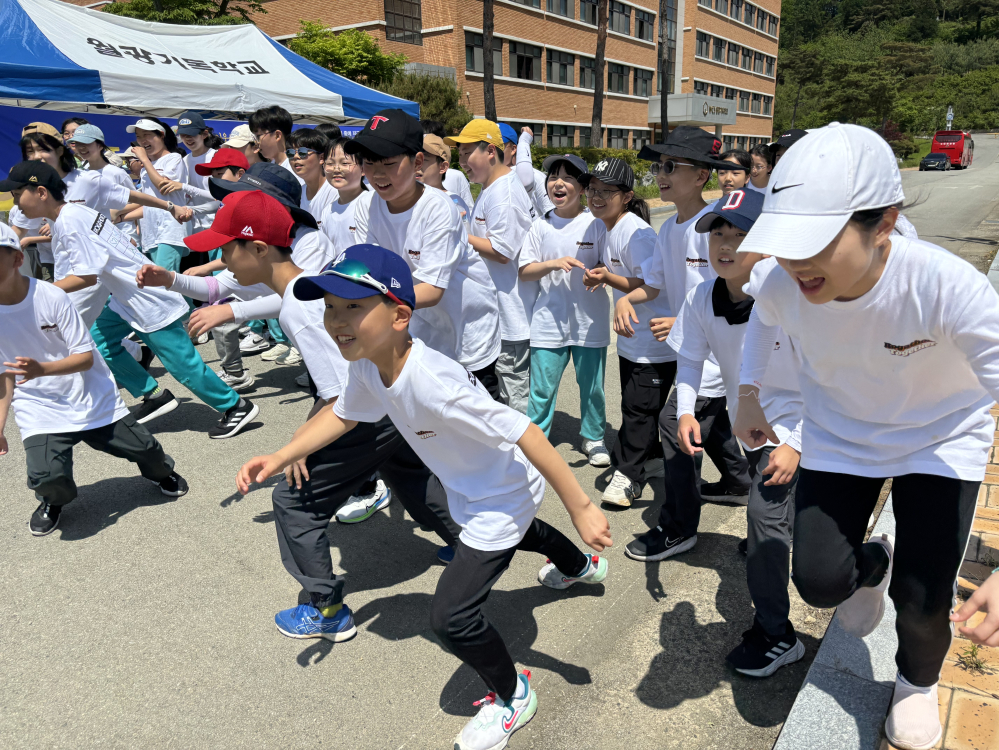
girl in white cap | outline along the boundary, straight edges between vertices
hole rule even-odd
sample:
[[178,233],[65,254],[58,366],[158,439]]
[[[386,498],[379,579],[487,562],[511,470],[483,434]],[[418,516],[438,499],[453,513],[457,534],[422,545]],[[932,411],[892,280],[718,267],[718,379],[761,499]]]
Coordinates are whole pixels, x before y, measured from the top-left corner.
[[[956,575],[963,559],[995,428],[989,409],[999,396],[999,298],[986,277],[966,262],[930,243],[893,233],[903,195],[896,159],[886,141],[867,128],[833,123],[801,138],[772,171],[763,212],[738,250],[776,255],[780,264],[761,283],[747,333],[735,433],[753,449],[776,437],[759,406],[759,385],[780,326],[799,343],[804,417],[801,466],[794,527],[793,578],[803,600],[816,607],[836,607],[840,627],[860,638],[876,629],[885,611],[884,593],[891,595],[896,611],[898,675],[885,729],[891,745],[910,750],[933,747],[941,737],[936,687],[952,636],[950,616]],[[896,538],[884,532],[864,543],[868,522],[886,478],[891,478]]]

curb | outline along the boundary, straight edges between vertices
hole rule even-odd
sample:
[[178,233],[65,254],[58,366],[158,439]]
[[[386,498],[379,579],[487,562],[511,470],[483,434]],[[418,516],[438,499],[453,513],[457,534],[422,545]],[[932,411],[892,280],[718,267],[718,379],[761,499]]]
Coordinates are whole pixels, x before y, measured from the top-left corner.
[[676,209],[674,205],[670,204],[672,205],[654,207],[650,209],[650,216],[655,216],[671,214],[676,213]]

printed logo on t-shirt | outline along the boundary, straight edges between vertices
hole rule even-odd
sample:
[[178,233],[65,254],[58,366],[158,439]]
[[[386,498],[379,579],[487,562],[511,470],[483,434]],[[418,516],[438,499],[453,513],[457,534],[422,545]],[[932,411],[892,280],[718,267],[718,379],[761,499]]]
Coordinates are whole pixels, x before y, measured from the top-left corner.
[[77,204],[84,204],[87,202],[83,199],[80,199],[76,200],[70,200],[66,202]]
[[577,249],[589,249],[593,248],[594,244],[593,242],[583,241],[577,241]]
[[351,233],[356,233],[356,226],[349,226],[348,229]]
[[411,249],[407,251],[410,257],[415,260],[419,259],[421,255],[421,251]]
[[106,217],[102,214],[98,214],[93,223],[91,229],[94,233],[100,235],[105,225],[106,221]]
[[244,236],[253,237],[254,233],[252,228],[249,224],[243,228],[241,234]]
[[622,261],[620,259],[611,257],[611,261],[612,265],[623,265]]
[[896,345],[885,342],[884,347],[894,356],[901,356],[906,357],[915,352],[931,347],[936,346],[936,342],[931,340],[917,340],[905,345]]
[[54,331],[58,331],[58,324],[50,324],[48,325],[42,325],[39,329],[44,332]]
[[778,351],[780,348],[780,343],[779,341],[775,341],[774,351]]
[[686,257],[686,264],[688,267],[701,268],[708,266],[708,260],[703,258],[694,258]]
[[436,437],[436,432],[429,430],[422,431],[417,431],[416,434],[421,439],[426,439]]
[[[484,224],[486,223],[486,219],[482,216],[476,215],[475,217],[475,221],[480,224]],[[532,208],[532,212],[533,214],[533,210]]]
[[473,373],[470,371],[466,371],[470,384],[471,383],[472,387],[477,385],[477,380]]

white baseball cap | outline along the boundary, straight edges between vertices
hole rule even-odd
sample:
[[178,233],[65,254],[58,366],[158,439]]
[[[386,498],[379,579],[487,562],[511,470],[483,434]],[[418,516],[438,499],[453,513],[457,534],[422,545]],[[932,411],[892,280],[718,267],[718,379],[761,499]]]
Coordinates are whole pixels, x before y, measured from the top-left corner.
[[20,240],[14,231],[7,224],[0,222],[0,247],[6,247],[17,250],[21,249]]
[[810,131],[783,155],[770,176],[762,213],[739,247],[739,252],[761,253],[796,260],[814,257],[830,244],[842,230],[854,212],[891,206],[904,200],[900,174],[896,158],[887,142],[874,131],[862,126],[834,122],[824,127]]
[[141,129],[149,131],[157,131],[165,134],[165,128],[160,124],[154,121],[147,119],[141,119],[133,125],[126,126],[126,132],[130,133],[134,133],[137,129]]
[[257,139],[250,129],[249,125],[244,124],[236,127],[232,130],[227,141],[223,145],[223,147],[241,148],[251,143],[256,143]]

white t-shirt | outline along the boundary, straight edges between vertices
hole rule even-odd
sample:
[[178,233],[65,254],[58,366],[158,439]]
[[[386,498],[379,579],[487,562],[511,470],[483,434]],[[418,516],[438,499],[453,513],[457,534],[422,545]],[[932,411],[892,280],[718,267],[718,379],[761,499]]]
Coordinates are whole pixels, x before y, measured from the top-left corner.
[[67,203],[85,205],[97,211],[110,220],[112,210],[118,210],[125,207],[129,202],[132,185],[123,171],[114,167],[109,167],[121,173],[122,179],[112,173],[112,177],[105,176],[104,171],[85,171],[76,169],[66,175],[64,181],[67,186],[65,197]]
[[337,346],[324,327],[324,316],[325,306],[322,299],[307,301],[298,300],[293,293],[295,283],[307,273],[302,273],[289,283],[283,296],[279,321],[282,329],[302,355],[306,366],[317,388],[318,396],[327,400],[340,395],[346,382],[348,364],[341,354]]
[[[39,236],[40,229],[43,223],[48,223],[45,219],[40,218],[36,219],[28,219],[16,204],[9,211],[8,217],[9,225],[17,227],[25,232],[25,236]],[[36,243],[40,263],[52,264],[54,259],[51,242]]]
[[210,162],[212,158],[216,153],[216,149],[209,148],[201,155],[197,157],[190,153],[183,156],[188,177],[187,182],[192,185],[202,190],[208,190],[208,181],[211,175],[201,175],[195,169],[196,166]]
[[[211,175],[202,175],[196,172],[195,166],[210,162],[217,150],[209,148],[201,156],[195,156],[190,153],[184,156],[185,167],[187,171],[187,183],[201,191],[208,193],[208,182]],[[217,210],[218,202],[209,197],[208,199],[196,199],[189,201],[192,205],[209,204],[204,210],[195,211],[194,217],[187,225],[187,232],[190,234],[210,228]],[[215,208],[209,211],[208,208]],[[175,193],[170,196],[178,195]]]
[[320,231],[322,228],[322,220],[331,202],[337,201],[339,196],[338,192],[329,182],[324,179],[321,186],[312,199],[308,199],[305,194],[305,188],[303,188],[303,198],[307,205],[303,207],[310,212],[317,221]]
[[539,288],[538,282],[518,282],[519,263],[518,258],[527,232],[536,217],[536,213],[526,192],[513,170],[482,190],[472,212],[471,233],[475,236],[489,239],[494,250],[510,260],[506,264],[485,260],[486,267],[498,293],[501,335],[503,341],[516,342],[530,340],[530,321]]
[[337,256],[342,255],[348,247],[358,244],[356,237],[355,211],[358,205],[367,205],[372,199],[374,192],[369,189],[364,191],[352,201],[347,203],[341,203],[338,199],[329,203],[320,226],[321,231],[329,238]]
[[331,261],[335,258],[337,254],[328,238],[322,233],[308,226],[298,225],[291,247],[293,262],[305,271],[312,273],[317,273]]
[[59,279],[68,275],[86,276],[96,275],[100,284],[111,294],[110,307],[139,332],[150,332],[159,330],[187,314],[189,308],[182,295],[160,288],[138,288],[136,275],[142,265],[148,261],[122,232],[105,217],[89,207],[75,204],[65,204],[53,226],[53,244],[57,251],[55,277]]
[[487,551],[509,549],[522,540],[543,498],[545,480],[516,444],[531,424],[527,416],[494,401],[484,387],[464,368],[416,339],[397,381],[386,389],[374,363],[364,359],[350,363],[346,388],[333,408],[340,418],[375,423],[387,414],[397,429],[430,470],[438,477],[447,492],[450,515],[463,528],[459,538],[471,548]]
[[[540,279],[540,293],[535,305],[531,325],[531,347],[556,348],[567,346],[606,347],[610,342],[610,321],[609,296],[604,288],[591,292],[583,284],[584,269],[574,268],[569,272],[555,270]],[[587,209],[568,222],[552,214],[535,221],[527,235],[519,260],[521,268],[531,263],[547,261],[569,256],[577,258],[590,270],[600,262],[599,251],[591,233],[587,237],[589,226],[597,221]]]
[[469,183],[463,172],[459,169],[449,168],[445,173],[442,179],[443,187],[449,192],[454,193],[461,197],[462,201],[469,207],[474,206],[474,199],[471,192]]
[[[178,223],[168,211],[156,208],[144,207],[140,227],[143,244],[149,250],[161,243],[182,246],[186,231],[185,226]],[[166,153],[153,163],[154,168],[163,177],[179,183],[188,183],[188,173],[184,157],[176,153]],[[145,168],[141,173],[141,191],[154,197],[180,205],[187,205],[187,195],[181,191],[165,196],[154,187]]]
[[756,187],[751,180],[746,183],[743,189],[751,190],[762,194],[766,194],[766,187],[760,188]]
[[798,344],[802,358],[800,381],[804,402],[802,464],[805,468],[868,477],[890,477],[917,472],[981,482],[996,428],[988,410],[999,396],[999,298],[985,275],[939,246],[894,235],[884,273],[872,290],[855,300],[817,305],[807,301],[788,274],[778,269],[767,275],[756,297],[755,310],[764,325],[780,325]]
[[[644,278],[642,267],[652,258],[655,251],[656,235],[651,226],[635,214],[627,212],[619,220],[609,233],[603,221],[595,221],[590,224],[584,240],[593,242],[599,253],[600,260],[613,274],[633,278]],[[616,336],[616,346],[618,355],[634,363],[659,363],[676,361],[676,354],[665,341],[657,341],[649,328],[649,321],[656,318],[672,316],[666,295],[661,294],[653,301],[635,305],[635,311],[639,321],[636,325],[633,321],[634,337]],[[615,304],[625,293],[612,288],[612,297]]]
[[460,219],[465,228],[466,234],[470,231],[471,209],[471,204],[467,203],[459,194],[449,191],[445,191],[454,204],[458,211]]
[[[130,191],[136,189],[132,181],[130,174],[123,169],[110,164],[98,170],[104,177]],[[136,246],[141,249],[141,243],[137,221],[126,221],[117,223],[118,228],[127,236],[132,240],[136,242]]]
[[[698,219],[711,210],[709,204],[685,223],[679,224],[675,214],[662,225],[657,240],[655,254],[643,268],[645,283],[666,293],[671,309],[678,312],[682,307],[688,293],[703,281],[712,280],[718,276],[711,266],[709,252],[709,233],[699,233],[694,230]],[[698,395],[710,398],[725,396],[725,388],[716,359],[713,354],[705,361]]]
[[480,370],[498,359],[501,343],[497,295],[484,260],[472,249],[454,203],[445,192],[424,186],[419,201],[408,211],[392,214],[383,198],[377,196],[355,208],[356,239],[357,243],[373,243],[389,249],[405,259],[413,275],[414,284],[424,282],[446,290],[437,305],[414,311],[410,332],[433,349],[456,360],[471,371]]
[[69,375],[37,378],[15,386],[12,401],[14,416],[23,440],[34,435],[82,431],[107,425],[127,416],[128,412],[106,363],[97,351],[88,329],[65,293],[53,285],[29,278],[29,290],[25,299],[16,305],[0,305],[0,324],[5,332],[0,338],[0,361],[13,361],[18,356],[29,357],[41,362],[56,361],[78,353],[93,352],[94,362],[89,370]]

